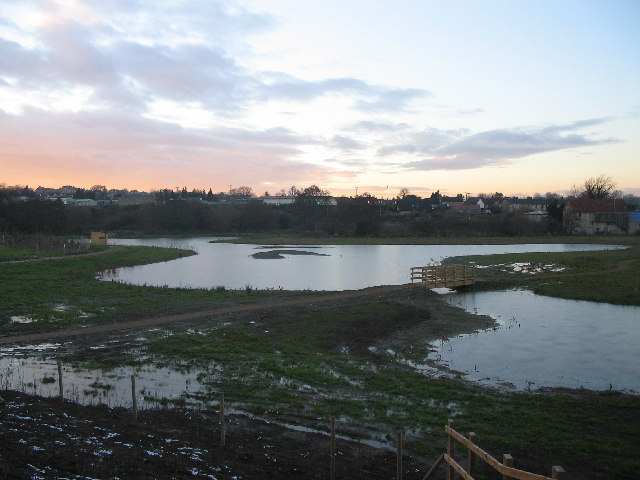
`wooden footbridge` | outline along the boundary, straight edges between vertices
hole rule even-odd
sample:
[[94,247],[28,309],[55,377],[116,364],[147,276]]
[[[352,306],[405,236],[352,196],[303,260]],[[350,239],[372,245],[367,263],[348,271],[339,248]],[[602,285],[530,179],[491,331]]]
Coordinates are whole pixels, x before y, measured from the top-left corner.
[[411,279],[412,283],[419,282],[429,289],[434,288],[452,287],[475,284],[476,280],[476,267],[465,265],[449,265],[445,266],[439,265],[430,265],[421,267],[411,267]]

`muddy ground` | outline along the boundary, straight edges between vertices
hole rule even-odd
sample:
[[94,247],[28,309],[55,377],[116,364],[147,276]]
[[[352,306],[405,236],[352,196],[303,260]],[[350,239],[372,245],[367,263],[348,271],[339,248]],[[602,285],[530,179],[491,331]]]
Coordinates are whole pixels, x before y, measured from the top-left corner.
[[[218,419],[215,414],[174,409],[141,411],[136,422],[130,410],[83,405],[9,392],[0,392],[0,478],[13,479],[38,478],[162,479],[177,478],[254,479],[330,478],[330,435],[299,432],[262,421],[233,415],[227,417],[225,443],[222,448]],[[336,478],[370,479],[393,478],[396,470],[396,453],[391,450],[370,447],[362,444],[338,439],[336,443]],[[425,468],[410,464],[410,459],[406,459],[407,469]],[[418,478],[415,474],[405,478]]]
[[[225,446],[221,447],[218,411],[161,408],[141,411],[135,422],[131,410],[96,406],[82,406],[67,400],[61,403],[57,398],[44,398],[7,391],[0,393],[0,478],[215,478],[219,479],[304,478],[330,478],[330,425],[313,422],[305,432],[282,426],[283,418],[258,418],[237,414],[227,415]],[[359,302],[395,302],[399,305],[423,304],[426,293],[420,288],[386,287],[271,303],[258,308],[254,305],[229,306],[222,310],[194,311],[192,316],[159,316],[147,323],[135,321],[112,330],[100,326],[83,328],[81,334],[75,330],[15,337],[23,342],[56,337],[56,341],[64,341],[64,355],[86,352],[93,346],[112,339],[133,340],[141,334],[149,336],[151,328],[162,324],[188,328],[212,322],[231,321],[243,323],[268,317],[281,322],[294,317],[302,310],[329,308],[333,309]],[[463,326],[450,320],[454,310],[460,315],[460,311],[442,303],[429,301],[429,323],[414,322],[402,328],[392,324],[379,325],[365,335],[359,330],[348,331],[344,339],[353,349],[364,350],[374,342],[382,349],[397,342],[406,343],[420,337],[442,338],[465,330],[486,328],[492,321],[485,317],[470,315]],[[351,425],[342,439],[338,423],[336,478],[396,478],[395,437],[374,446],[350,439],[358,426]],[[405,454],[404,462],[405,478],[421,478],[430,466]],[[296,421],[289,411],[283,422]],[[2,343],[12,343],[5,337]]]

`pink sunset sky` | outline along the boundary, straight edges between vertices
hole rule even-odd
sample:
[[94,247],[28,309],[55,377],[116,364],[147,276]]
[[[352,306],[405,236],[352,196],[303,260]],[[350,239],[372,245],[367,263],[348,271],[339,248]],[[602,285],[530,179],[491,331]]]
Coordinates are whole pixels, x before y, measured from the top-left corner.
[[403,186],[415,194],[499,192],[522,195],[565,191],[589,177],[608,174],[625,193],[640,194],[640,7],[639,1],[450,1],[331,0],[217,1],[119,0],[105,1],[57,0],[4,0],[0,14],[0,184],[57,187],[67,185],[149,190],[181,187],[223,191],[246,184],[258,194],[316,184],[336,195],[368,192],[378,196],[395,196]]

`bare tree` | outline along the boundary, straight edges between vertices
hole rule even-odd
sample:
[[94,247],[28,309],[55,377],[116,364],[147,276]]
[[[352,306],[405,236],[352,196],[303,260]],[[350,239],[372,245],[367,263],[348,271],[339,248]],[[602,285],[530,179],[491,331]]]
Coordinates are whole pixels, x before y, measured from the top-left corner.
[[583,197],[591,199],[599,199],[611,197],[616,191],[617,186],[614,180],[609,176],[602,174],[596,177],[591,177],[585,180],[582,185],[572,187],[572,193],[579,197]]
[[405,198],[409,195],[410,195],[409,189],[405,187],[402,187],[398,195],[398,198],[404,199]]

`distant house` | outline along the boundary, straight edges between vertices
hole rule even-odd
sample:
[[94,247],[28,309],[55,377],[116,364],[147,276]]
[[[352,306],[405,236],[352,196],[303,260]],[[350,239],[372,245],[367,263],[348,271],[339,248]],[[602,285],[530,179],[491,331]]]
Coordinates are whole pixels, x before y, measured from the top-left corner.
[[70,204],[78,206],[91,207],[97,207],[99,202],[93,199],[63,199],[63,200],[66,204]]
[[563,218],[564,228],[567,233],[590,235],[595,234],[620,234],[629,232],[629,214],[626,202],[621,199],[605,198],[607,199],[573,199],[567,202],[564,212]]
[[273,206],[292,205],[295,201],[295,196],[262,196],[261,199],[263,203],[267,205]]
[[629,228],[628,233],[631,234],[636,235],[640,235],[640,211],[629,212]]
[[60,188],[60,195],[63,197],[73,197],[78,189],[76,187],[67,185]]
[[458,195],[454,197],[448,196],[441,196],[440,199],[440,204],[446,207],[452,208],[455,205],[461,205],[465,203],[465,199],[463,195],[462,194],[458,194]]
[[481,207],[478,203],[468,204],[460,204],[456,203],[451,206],[451,211],[461,214],[477,214],[481,213]]
[[[292,205],[296,200],[296,196],[264,196],[259,198],[264,204],[272,206],[277,206]],[[337,201],[334,197],[328,196],[320,196],[316,197],[313,197],[317,205],[332,206],[337,206]]]
[[503,211],[511,213],[518,212],[523,212],[544,211],[546,208],[547,199],[540,197],[535,198],[529,197],[524,199],[512,197],[514,198],[504,198],[501,205]]
[[487,207],[486,199],[484,199],[480,197],[468,197],[466,203],[467,204],[477,204],[480,208],[482,210],[486,209]]
[[401,213],[408,214],[412,212],[421,211],[431,211],[432,207],[431,199],[424,199],[418,196],[414,195],[406,195],[404,198],[398,199],[396,203],[397,211]]

